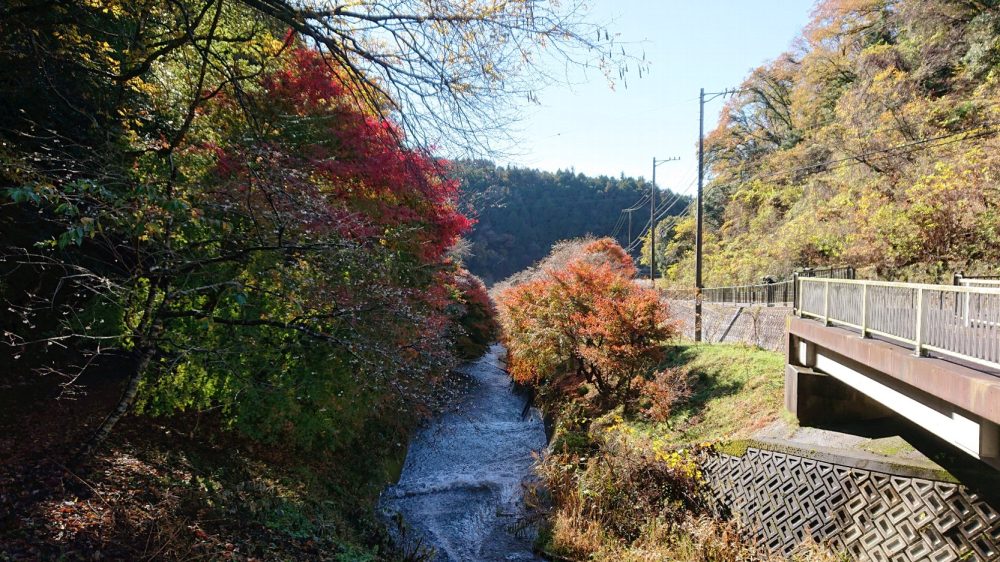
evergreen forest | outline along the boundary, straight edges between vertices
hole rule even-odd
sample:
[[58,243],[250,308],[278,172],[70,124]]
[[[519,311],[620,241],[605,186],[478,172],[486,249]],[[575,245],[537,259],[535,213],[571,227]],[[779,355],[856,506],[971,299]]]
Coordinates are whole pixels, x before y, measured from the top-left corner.
[[[458,161],[453,164],[452,174],[462,182],[464,199],[471,208],[476,222],[467,237],[470,244],[465,262],[470,270],[489,284],[496,283],[542,259],[556,242],[588,235],[601,236],[615,235],[615,239],[625,248],[639,236],[649,222],[649,182],[643,178],[597,176],[593,177],[567,170],[548,172],[525,168],[498,166],[488,161]],[[659,185],[656,200],[658,214],[665,216],[678,214],[688,206],[691,200]],[[630,232],[623,209],[633,208]]]

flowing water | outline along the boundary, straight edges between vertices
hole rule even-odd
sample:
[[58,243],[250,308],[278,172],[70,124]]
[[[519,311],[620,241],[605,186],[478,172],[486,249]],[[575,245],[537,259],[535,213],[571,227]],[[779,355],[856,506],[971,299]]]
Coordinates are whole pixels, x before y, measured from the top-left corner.
[[[542,560],[532,553],[533,531],[524,528],[526,509],[524,502],[525,486],[532,483],[533,454],[546,446],[543,421],[537,410],[527,407],[526,399],[513,391],[511,380],[502,363],[503,347],[495,344],[483,358],[464,367],[473,384],[456,409],[439,417],[416,434],[409,449],[399,483],[386,489],[380,501],[380,510],[403,544],[414,545],[419,541],[435,550],[435,561],[509,561]],[[404,522],[401,534],[395,521]]]

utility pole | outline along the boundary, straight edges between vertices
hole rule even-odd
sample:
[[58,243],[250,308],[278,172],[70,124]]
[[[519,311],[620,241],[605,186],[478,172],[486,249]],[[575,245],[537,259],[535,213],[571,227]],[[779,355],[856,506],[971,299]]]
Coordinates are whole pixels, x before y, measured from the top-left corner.
[[699,343],[702,339],[702,294],[703,284],[702,280],[703,248],[703,190],[704,168],[704,106],[706,101],[710,101],[718,97],[737,93],[737,89],[727,89],[721,92],[709,93],[707,100],[705,90],[701,87],[699,98],[699,131],[698,154],[698,177],[697,188],[695,248],[695,317],[694,321],[695,335],[695,341]]
[[655,200],[656,184],[656,169],[658,165],[668,162],[680,160],[679,156],[660,160],[658,160],[654,157],[653,162],[652,178],[650,200],[650,234],[651,238],[650,275],[651,287],[655,289],[655,260],[656,210]]

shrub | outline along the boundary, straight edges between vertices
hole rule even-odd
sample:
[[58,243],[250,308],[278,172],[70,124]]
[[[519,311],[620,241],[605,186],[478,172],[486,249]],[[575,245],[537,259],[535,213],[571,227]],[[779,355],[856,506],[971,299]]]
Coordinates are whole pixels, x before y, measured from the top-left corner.
[[[785,558],[770,554],[752,539],[737,520],[722,520],[711,513],[703,485],[699,462],[710,452],[702,449],[672,449],[663,442],[643,435],[617,415],[612,414],[594,421],[587,432],[592,448],[584,458],[575,454],[553,453],[544,458],[538,469],[555,505],[550,524],[540,535],[540,549],[554,558],[615,562],[665,560],[729,562],[777,562]],[[807,540],[791,555],[790,560],[804,562],[830,562],[841,560],[822,545]]]
[[701,474],[693,453],[668,451],[644,440],[641,447],[631,442],[641,438],[616,415],[592,424],[588,433],[591,445],[588,456],[578,456],[580,452],[551,454],[540,464],[539,471],[557,507],[546,547],[555,554],[583,559],[605,549],[608,545],[629,544],[648,535],[651,525],[678,526],[692,514],[701,516],[707,510],[699,492]]
[[609,404],[617,400],[628,402],[634,398],[636,377],[645,377],[661,360],[660,343],[676,333],[675,325],[667,322],[667,311],[654,291],[639,287],[630,277],[634,272],[631,260],[613,240],[603,239],[581,245],[576,253],[557,268],[544,269],[544,274],[510,286],[499,293],[498,301],[511,373],[518,382],[540,386],[571,387],[584,381],[594,385],[602,399]]
[[642,381],[642,391],[643,413],[654,421],[663,422],[667,421],[674,406],[690,397],[691,393],[691,387],[689,383],[687,373],[678,369],[667,369],[653,374],[651,379]]

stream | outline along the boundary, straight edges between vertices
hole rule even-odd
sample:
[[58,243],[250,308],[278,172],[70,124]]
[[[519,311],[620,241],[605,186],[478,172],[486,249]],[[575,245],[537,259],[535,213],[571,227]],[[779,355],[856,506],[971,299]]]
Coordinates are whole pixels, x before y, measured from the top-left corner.
[[534,454],[547,445],[543,422],[537,409],[526,407],[526,398],[515,393],[501,359],[504,349],[495,344],[482,358],[465,366],[463,370],[471,378],[471,387],[455,409],[436,418],[415,435],[410,445],[399,482],[383,491],[379,507],[396,539],[411,548],[418,543],[435,550],[434,562],[543,560],[532,553],[533,525],[522,530],[526,509],[524,500],[525,484],[533,482]]

